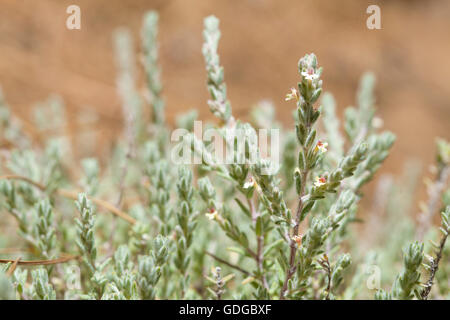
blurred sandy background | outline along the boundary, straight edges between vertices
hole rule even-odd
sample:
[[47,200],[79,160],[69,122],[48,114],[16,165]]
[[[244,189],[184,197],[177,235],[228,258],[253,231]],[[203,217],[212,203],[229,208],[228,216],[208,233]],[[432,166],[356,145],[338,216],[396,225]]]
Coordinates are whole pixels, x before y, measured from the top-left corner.
[[[234,113],[239,117],[246,117],[251,107],[262,99],[271,99],[277,107],[277,117],[287,125],[292,126],[291,115],[293,105],[283,101],[284,95],[298,80],[296,64],[299,58],[308,52],[315,52],[324,68],[324,89],[334,93],[341,115],[344,107],[354,103],[358,80],[364,71],[373,70],[377,76],[377,103],[386,128],[397,134],[398,139],[384,172],[400,173],[406,159],[417,158],[426,166],[434,161],[434,137],[439,136],[450,139],[450,36],[450,1],[372,1],[352,0],[328,1],[310,0],[306,1],[232,0],[223,1],[201,0],[95,0],[0,0],[0,84],[9,103],[16,114],[25,120],[29,119],[34,103],[46,100],[51,93],[59,93],[68,108],[69,120],[68,128],[60,128],[69,135],[79,130],[78,115],[84,110],[92,110],[100,116],[98,124],[89,129],[97,134],[100,152],[106,152],[122,126],[120,102],[115,89],[116,74],[111,33],[119,26],[129,27],[133,34],[136,51],[140,48],[140,27],[145,10],[156,9],[160,12],[160,52],[168,117],[171,123],[178,112],[198,107],[202,120],[210,117],[206,101],[208,97],[205,85],[206,78],[201,50],[203,17],[214,13],[221,21],[222,38],[219,49]],[[75,3],[81,7],[82,30],[66,30],[66,7]],[[382,30],[367,30],[366,25],[366,9],[369,4],[378,4],[381,8]]]

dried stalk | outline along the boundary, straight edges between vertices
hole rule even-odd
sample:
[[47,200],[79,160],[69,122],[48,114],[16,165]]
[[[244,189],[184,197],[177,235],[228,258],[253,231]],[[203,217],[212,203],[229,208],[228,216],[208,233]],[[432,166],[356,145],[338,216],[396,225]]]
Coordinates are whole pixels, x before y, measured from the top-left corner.
[[77,259],[80,257],[79,256],[62,253],[61,252],[61,257],[55,259],[45,260],[30,260],[12,259],[0,259],[0,263],[6,264],[7,263],[12,263],[18,265],[32,266],[41,265],[51,265],[63,263],[73,260]]
[[[87,196],[91,201],[95,204],[109,211],[115,215],[132,224],[136,223],[135,219],[106,201],[96,198]],[[34,186],[42,191],[46,191],[46,187],[41,184],[30,179],[26,177],[18,175],[3,175],[5,176],[0,176],[0,180],[18,180],[26,182]],[[54,192],[59,196],[70,199],[77,200],[78,196],[78,192],[62,189],[58,189]]]
[[251,273],[241,268],[240,267],[230,263],[227,261],[218,257],[215,255],[207,251],[205,251],[205,254],[209,255],[211,257],[219,262],[220,262],[234,269],[235,269],[248,276],[251,276]]

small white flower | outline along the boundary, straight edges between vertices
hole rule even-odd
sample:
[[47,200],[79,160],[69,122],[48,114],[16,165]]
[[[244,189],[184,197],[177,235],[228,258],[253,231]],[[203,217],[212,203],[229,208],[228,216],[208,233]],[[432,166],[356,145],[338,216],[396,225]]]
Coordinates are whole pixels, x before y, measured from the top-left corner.
[[314,184],[314,186],[319,188],[326,184],[327,183],[326,178],[322,177],[316,177]]
[[249,180],[244,183],[243,188],[243,189],[247,189],[246,190],[256,186],[256,183],[253,178],[250,178]]
[[291,88],[291,89],[290,93],[286,94],[285,101],[295,100],[294,99],[297,101],[299,100],[299,96],[298,92],[295,88]]
[[255,188],[258,193],[260,193],[262,192],[261,188],[251,176],[250,179],[244,183],[243,188],[244,190],[248,190],[252,188]]
[[384,123],[382,119],[378,117],[374,117],[372,121],[372,123],[373,127],[378,129],[382,127]]
[[316,145],[315,150],[317,152],[323,153],[327,152],[328,143],[324,142],[323,142],[319,140]]
[[302,77],[306,79],[311,81],[315,80],[319,78],[319,75],[313,71],[315,70],[311,68],[310,68],[302,72],[301,73]]
[[215,209],[211,209],[210,212],[205,214],[208,219],[212,221],[212,220],[216,220],[218,217],[218,213]]
[[302,236],[300,235],[296,235],[292,237],[292,240],[296,242],[298,246],[300,246],[302,242]]

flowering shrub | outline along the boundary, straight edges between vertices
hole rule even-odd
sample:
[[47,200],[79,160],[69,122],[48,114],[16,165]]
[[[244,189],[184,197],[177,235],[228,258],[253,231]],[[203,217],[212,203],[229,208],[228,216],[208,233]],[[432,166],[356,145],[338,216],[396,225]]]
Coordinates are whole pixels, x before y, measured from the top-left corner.
[[[363,187],[374,177],[394,144],[395,134],[380,130],[380,119],[376,117],[373,96],[374,76],[366,73],[361,80],[356,107],[346,108],[344,122],[337,119],[332,94],[322,92],[321,68],[315,54],[306,54],[298,63],[299,83],[288,91],[284,100],[294,108],[295,132],[282,128],[275,122],[271,103],[263,102],[253,110],[250,124],[235,118],[227,93],[223,68],[220,64],[218,49],[220,35],[218,19],[212,16],[205,18],[203,53],[207,71],[208,106],[219,122],[207,125],[217,133],[216,140],[225,140],[225,149],[233,151],[233,161],[226,163],[219,161],[212,142],[201,139],[192,132],[197,112],[188,113],[177,118],[177,125],[186,130],[181,149],[174,147],[165,117],[157,47],[158,14],[151,12],[145,16],[142,33],[142,62],[146,77],[146,94],[142,96],[135,83],[134,56],[127,31],[122,29],[115,34],[118,69],[118,91],[122,100],[125,127],[124,134],[115,151],[102,165],[95,158],[83,159],[78,166],[68,143],[60,137],[47,136],[42,147],[37,145],[23,132],[20,121],[11,114],[5,100],[0,95],[0,131],[3,150],[0,182],[1,232],[0,299],[353,299],[357,298],[402,299],[448,298],[450,269],[445,263],[450,253],[446,241],[449,232],[450,194],[448,187],[450,146],[445,140],[438,140],[436,179],[428,184],[430,201],[423,204],[418,224],[403,214],[412,200],[396,197],[396,191],[407,191],[408,182],[383,184],[385,198],[377,202],[379,211],[387,214],[386,226],[370,231],[380,237],[369,251],[364,247],[366,234],[354,227],[364,218],[371,228],[380,222],[362,210]],[[256,134],[257,130],[277,128],[282,159],[278,164],[266,157]],[[62,104],[52,99],[37,112],[41,116],[50,111],[55,116],[36,122],[39,127],[60,119],[55,115],[63,114]],[[197,156],[198,165],[174,164],[173,156],[182,153]],[[432,223],[435,213],[441,211],[441,228],[435,228]],[[81,173],[75,178],[73,167],[80,168]]]

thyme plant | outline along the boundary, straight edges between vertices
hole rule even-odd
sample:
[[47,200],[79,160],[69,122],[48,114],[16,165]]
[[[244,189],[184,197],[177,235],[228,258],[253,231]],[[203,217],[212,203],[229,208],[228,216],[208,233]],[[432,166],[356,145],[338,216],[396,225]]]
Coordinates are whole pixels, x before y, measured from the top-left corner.
[[[158,61],[158,13],[150,12],[145,15],[141,36],[141,62],[145,77],[145,90],[139,90],[136,78],[136,61],[129,34],[124,28],[115,33],[118,71],[118,91],[122,104],[124,127],[123,137],[109,157],[74,159],[71,144],[53,136],[38,144],[24,131],[20,120],[11,112],[4,96],[0,92],[0,143],[2,147],[0,186],[0,259],[0,299],[101,299],[105,300],[158,299],[449,299],[449,247],[450,191],[448,187],[450,144],[443,139],[438,139],[434,181],[427,183],[429,198],[422,205],[416,222],[408,210],[415,197],[394,197],[405,190],[412,194],[411,181],[380,180],[382,192],[376,194],[376,207],[387,215],[389,224],[377,231],[371,224],[376,218],[361,201],[368,190],[364,186],[378,176],[378,170],[388,156],[396,138],[393,133],[381,130],[381,120],[376,115],[373,74],[367,73],[361,79],[354,106],[346,108],[342,121],[336,116],[336,102],[331,93],[323,92],[322,69],[315,54],[305,54],[297,64],[299,82],[286,94],[281,110],[292,114],[293,131],[277,122],[274,105],[264,100],[252,110],[250,119],[239,119],[233,112],[218,51],[221,36],[218,19],[211,15],[204,20],[203,48],[209,98],[206,103],[216,121],[204,123],[214,139],[206,139],[195,132],[198,111],[187,112],[175,121],[183,131],[182,143],[176,144],[170,138],[171,126],[166,120],[160,67]],[[36,127],[51,124],[41,120],[48,109],[64,117],[64,103],[53,98],[38,105]],[[357,224],[363,220],[382,240],[369,242]],[[273,129],[266,137],[274,138],[275,144],[264,146],[264,137],[258,134],[263,129]],[[371,277],[376,285],[368,285],[367,266],[380,271]],[[434,216],[441,211],[441,228],[433,227]],[[233,155],[222,162],[220,148]],[[174,160],[181,156],[190,160],[184,164]],[[277,152],[283,155],[277,159],[267,155]]]

